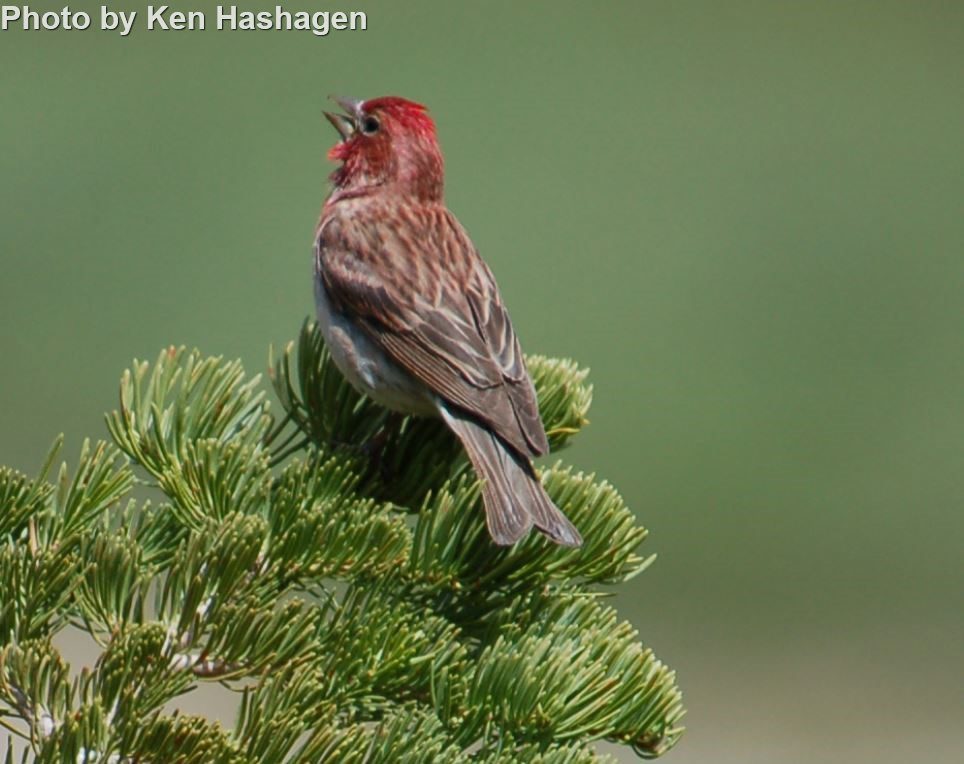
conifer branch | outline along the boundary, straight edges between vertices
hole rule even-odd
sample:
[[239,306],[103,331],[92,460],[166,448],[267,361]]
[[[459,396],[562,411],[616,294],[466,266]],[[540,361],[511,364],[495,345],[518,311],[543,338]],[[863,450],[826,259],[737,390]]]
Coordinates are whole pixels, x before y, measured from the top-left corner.
[[[0,725],[30,742],[21,756],[8,741],[2,761],[227,762],[528,762],[570,764],[613,761],[592,749],[602,739],[624,744],[646,757],[662,754],[680,738],[683,709],[674,674],[639,643],[637,632],[599,599],[607,590],[641,573],[654,559],[638,551],[647,534],[611,485],[557,462],[540,473],[549,495],[578,526],[586,541],[580,549],[560,547],[535,534],[508,549],[494,546],[486,533],[477,482],[453,436],[433,420],[392,417],[353,390],[334,368],[314,324],[306,323],[298,339],[271,361],[270,378],[282,410],[274,414],[257,377],[249,379],[239,363],[171,347],[152,364],[137,362],[122,376],[119,408],[106,417],[113,443],[85,441],[73,468],[58,467],[59,438],[36,479],[0,467]],[[552,451],[563,449],[585,424],[592,393],[583,370],[570,361],[531,357],[529,361]],[[230,730],[206,719],[170,711],[171,702],[200,682],[219,682],[239,692],[238,716]],[[89,633],[103,649],[94,666],[72,674],[51,640],[70,624]],[[384,443],[378,464],[371,463],[370,440]],[[154,495],[130,498],[138,480]]]

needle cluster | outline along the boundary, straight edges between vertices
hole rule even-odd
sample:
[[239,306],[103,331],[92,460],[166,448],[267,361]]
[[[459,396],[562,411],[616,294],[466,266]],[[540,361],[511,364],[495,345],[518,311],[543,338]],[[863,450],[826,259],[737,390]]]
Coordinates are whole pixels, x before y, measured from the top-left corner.
[[[393,418],[349,387],[334,368],[314,324],[308,324],[271,366],[271,381],[282,408],[276,414],[258,377],[248,379],[240,363],[172,347],[151,364],[135,362],[121,379],[119,408],[106,417],[112,442],[85,443],[74,467],[55,470],[59,441],[36,479],[0,468],[0,723],[10,734],[3,760],[49,762],[416,762],[577,764],[610,760],[591,745],[603,739],[625,745],[648,758],[665,752],[679,739],[683,709],[673,673],[655,658],[603,597],[643,570],[653,558],[638,554],[646,534],[611,485],[557,462],[541,472],[545,488],[585,537],[581,549],[561,547],[533,534],[511,548],[496,547],[486,533],[478,484],[452,435],[437,420]],[[562,449],[585,423],[591,395],[585,372],[570,361],[528,358],[552,451]],[[177,699],[202,682],[218,682],[238,695],[236,722],[231,726],[176,711]],[[95,665],[74,671],[61,657],[54,638],[71,627],[87,633],[102,649]]]

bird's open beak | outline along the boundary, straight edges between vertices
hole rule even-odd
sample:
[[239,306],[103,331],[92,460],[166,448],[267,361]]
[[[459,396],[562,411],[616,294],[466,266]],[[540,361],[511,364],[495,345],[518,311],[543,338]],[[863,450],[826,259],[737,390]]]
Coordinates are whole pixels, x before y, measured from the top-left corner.
[[361,110],[362,101],[352,99],[330,96],[331,100],[335,101],[347,114],[324,112],[324,115],[340,134],[342,140],[348,140],[357,129],[358,120]]

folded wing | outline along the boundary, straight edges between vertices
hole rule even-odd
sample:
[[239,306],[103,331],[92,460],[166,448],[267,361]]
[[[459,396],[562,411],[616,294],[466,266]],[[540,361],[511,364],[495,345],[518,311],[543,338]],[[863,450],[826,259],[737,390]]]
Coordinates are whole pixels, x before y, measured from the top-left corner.
[[316,254],[323,284],[334,308],[352,316],[372,340],[400,365],[444,400],[477,418],[517,452],[529,458],[546,453],[548,446],[534,391],[519,344],[493,277],[462,228],[450,213],[440,206],[367,210],[363,220],[345,216],[328,220],[318,234]]

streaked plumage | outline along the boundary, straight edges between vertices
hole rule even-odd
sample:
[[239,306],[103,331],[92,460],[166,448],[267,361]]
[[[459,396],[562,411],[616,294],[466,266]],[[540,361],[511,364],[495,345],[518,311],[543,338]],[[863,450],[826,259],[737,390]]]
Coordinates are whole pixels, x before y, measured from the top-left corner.
[[381,404],[404,413],[440,416],[463,443],[471,462],[483,481],[483,496],[490,533],[498,544],[513,544],[534,525],[559,544],[580,545],[579,533],[547,497],[529,461],[549,450],[535,394],[518,341],[492,275],[461,226],[442,201],[442,160],[432,123],[422,107],[402,99],[386,98],[362,103],[341,101],[349,115],[328,115],[344,138],[329,154],[344,164],[333,174],[334,190],[325,204],[315,237],[315,289],[319,323],[336,363],[352,384]]

